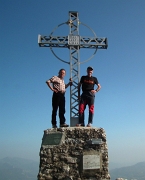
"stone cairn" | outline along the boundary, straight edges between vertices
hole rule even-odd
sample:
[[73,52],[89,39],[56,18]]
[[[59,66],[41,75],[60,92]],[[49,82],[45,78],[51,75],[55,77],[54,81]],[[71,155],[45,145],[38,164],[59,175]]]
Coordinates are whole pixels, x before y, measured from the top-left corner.
[[54,128],[45,130],[44,133],[40,150],[40,163],[39,167],[38,180],[109,180],[110,176],[108,170],[108,152],[105,129],[101,128],[75,127],[69,127],[67,128]]

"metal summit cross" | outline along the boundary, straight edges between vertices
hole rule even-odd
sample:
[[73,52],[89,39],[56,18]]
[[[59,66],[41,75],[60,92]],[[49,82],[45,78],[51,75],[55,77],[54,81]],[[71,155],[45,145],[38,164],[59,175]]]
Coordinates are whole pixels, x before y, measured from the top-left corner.
[[[75,126],[78,122],[78,118],[79,114],[78,109],[79,104],[78,97],[78,85],[80,78],[80,65],[82,62],[80,62],[80,58],[79,53],[80,48],[87,48],[94,49],[94,54],[88,59],[84,61],[85,62],[89,60],[94,56],[97,51],[97,49],[107,49],[108,45],[107,38],[98,38],[95,33],[91,28],[79,21],[78,12],[70,11],[69,12],[69,19],[68,21],[57,26],[52,33],[48,36],[38,35],[38,43],[40,47],[49,47],[53,54],[60,60],[65,63],[68,63],[70,66],[70,76],[73,80],[73,84],[70,88],[70,126]],[[59,58],[54,52],[54,51],[51,49],[55,47],[56,48],[68,48],[70,51],[70,61],[68,62]],[[69,35],[65,36],[53,36],[53,33],[59,26],[66,24],[69,26],[70,31]],[[93,32],[94,36],[95,37],[83,37],[79,35],[79,25],[81,24],[87,27]]]

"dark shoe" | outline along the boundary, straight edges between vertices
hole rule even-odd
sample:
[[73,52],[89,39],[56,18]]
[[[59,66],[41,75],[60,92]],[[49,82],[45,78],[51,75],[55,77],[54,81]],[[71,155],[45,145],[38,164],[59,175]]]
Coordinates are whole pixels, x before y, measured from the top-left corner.
[[69,125],[68,125],[64,123],[65,124],[60,124],[60,127],[69,127]]
[[76,124],[77,127],[84,127],[86,125],[82,124]]
[[52,125],[52,128],[57,128],[57,125]]

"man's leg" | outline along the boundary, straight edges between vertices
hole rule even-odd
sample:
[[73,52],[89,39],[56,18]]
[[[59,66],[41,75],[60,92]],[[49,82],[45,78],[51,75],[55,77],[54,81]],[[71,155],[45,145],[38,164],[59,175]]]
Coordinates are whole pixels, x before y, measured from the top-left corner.
[[81,97],[81,100],[79,106],[79,125],[80,123],[83,127],[85,125],[84,120],[84,111],[86,107],[86,101],[85,97]]
[[90,123],[90,126],[93,122],[94,110],[94,101],[95,97],[89,97],[88,99],[89,113],[88,122],[88,126]]
[[54,92],[52,99],[52,124],[53,126],[57,125],[56,117],[57,113],[58,106],[59,102],[59,98]]
[[59,111],[60,125],[66,124],[65,123],[66,120],[64,115],[65,113],[65,96],[62,94],[60,98],[59,107]]

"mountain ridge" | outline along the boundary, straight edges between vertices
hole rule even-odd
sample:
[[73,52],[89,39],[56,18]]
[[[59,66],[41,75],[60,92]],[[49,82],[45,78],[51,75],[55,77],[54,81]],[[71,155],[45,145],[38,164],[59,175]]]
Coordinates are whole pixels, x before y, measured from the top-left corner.
[[[39,162],[33,160],[15,157],[6,157],[1,159],[0,160],[0,168],[1,180],[10,180],[8,179],[15,180],[37,180],[37,175],[39,171]],[[135,164],[130,166],[127,166],[111,169],[109,172],[111,176],[111,180],[115,180],[117,178],[122,178],[130,180],[130,179],[145,180],[145,161],[141,162],[139,162]]]
[[139,162],[131,166],[121,167],[122,168],[117,168],[110,170],[111,180],[115,180],[117,178],[122,178],[127,179],[131,180],[129,179],[145,180],[145,161],[141,162]]

